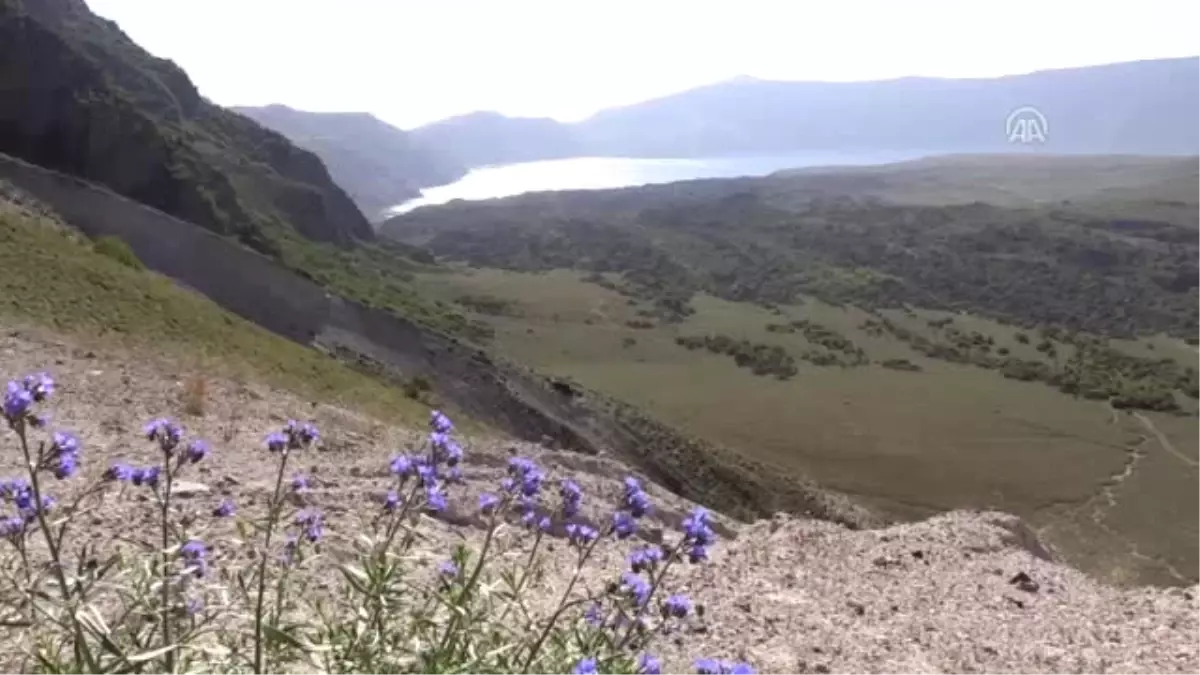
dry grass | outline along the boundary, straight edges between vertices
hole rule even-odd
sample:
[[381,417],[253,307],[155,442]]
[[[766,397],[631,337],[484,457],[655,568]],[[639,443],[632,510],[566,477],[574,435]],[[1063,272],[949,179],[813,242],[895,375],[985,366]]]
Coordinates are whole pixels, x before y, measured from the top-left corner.
[[[1011,381],[992,371],[925,358],[894,338],[869,336],[858,329],[867,313],[810,301],[776,316],[759,307],[700,296],[694,303],[698,313],[681,325],[634,331],[623,324],[637,314],[624,298],[563,271],[540,275],[475,270],[470,275],[426,277],[427,288],[446,297],[483,291],[519,303],[522,317],[485,317],[497,330],[497,344],[512,357],[640,406],[669,423],[763,461],[789,469],[896,517],[913,518],[952,508],[989,507],[1019,513],[1043,529],[1072,562],[1094,573],[1142,581],[1176,583],[1166,564],[1195,576],[1197,513],[1177,513],[1166,504],[1195,504],[1196,468],[1182,465],[1165,472],[1154,462],[1121,487],[1116,506],[1094,520],[1090,510],[1105,482],[1120,472],[1143,431],[1132,417],[1114,416],[1104,403],[1075,399],[1042,384]],[[764,326],[804,317],[840,331],[864,349],[873,361],[905,357],[924,368],[920,373],[897,372],[874,366],[842,370],[801,363],[799,374],[787,383],[752,375],[724,357],[680,348],[672,341],[677,334],[717,333],[783,346],[796,354],[809,346],[802,335],[769,333]],[[954,319],[960,330],[984,332],[1022,358],[1040,358],[1033,346],[1016,342],[1016,328],[968,315]],[[1181,418],[1162,427],[1182,447],[1194,447],[1195,418]],[[888,313],[890,318],[916,331],[930,332],[926,321],[944,316],[944,312]],[[1129,555],[1130,543],[1136,541],[1141,558]]]
[[204,417],[207,410],[208,388],[207,377],[202,373],[194,373],[185,380],[181,397],[181,406],[184,414],[194,417]]

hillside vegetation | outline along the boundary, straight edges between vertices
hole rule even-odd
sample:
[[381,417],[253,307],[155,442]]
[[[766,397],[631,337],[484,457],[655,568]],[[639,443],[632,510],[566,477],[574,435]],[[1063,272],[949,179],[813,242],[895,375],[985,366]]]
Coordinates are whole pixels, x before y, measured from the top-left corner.
[[[834,170],[758,179],[703,181],[622,190],[528,195],[504,200],[421,209],[387,222],[383,232],[431,249],[451,267],[417,274],[422,289],[493,326],[497,351],[636,405],[682,429],[802,474],[893,517],[912,518],[951,508],[989,506],[1023,514],[1076,565],[1113,579],[1182,583],[1195,578],[1195,518],[1179,507],[1195,499],[1196,349],[1196,233],[1194,220],[1129,220],[1126,214],[1166,200],[1195,205],[1195,195],[1155,187],[1195,175],[1195,161],[1134,158],[1044,159],[1036,174],[1061,177],[1056,184],[1022,178],[1023,162],[964,157],[868,171],[864,189],[886,190],[895,200],[855,194],[856,171]],[[992,174],[977,191],[986,194],[1000,186],[1010,195],[1004,206],[975,202],[959,170],[973,177]],[[1106,214],[1095,194],[1123,195],[1120,214]],[[1107,182],[1078,174],[1089,171],[1109,175]]]

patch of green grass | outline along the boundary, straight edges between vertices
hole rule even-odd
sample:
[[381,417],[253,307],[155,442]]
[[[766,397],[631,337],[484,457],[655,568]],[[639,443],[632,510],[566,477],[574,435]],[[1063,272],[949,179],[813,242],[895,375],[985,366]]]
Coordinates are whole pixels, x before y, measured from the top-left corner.
[[[692,301],[697,312],[679,324],[660,324],[649,330],[632,330],[623,323],[637,311],[621,294],[581,281],[579,273],[563,271],[535,274],[480,269],[456,274],[419,275],[416,283],[430,293],[449,298],[482,291],[520,305],[521,316],[485,317],[495,329],[498,350],[549,374],[566,377],[631,404],[683,430],[738,451],[749,462],[761,462],[849,495],[889,516],[910,518],[952,508],[991,507],[1018,513],[1044,529],[1071,562],[1091,572],[1109,574],[1122,565],[1120,579],[1161,580],[1162,565],[1135,561],[1126,549],[1131,539],[1154,541],[1146,550],[1194,570],[1196,514],[1175,514],[1165,523],[1162,501],[1195,504],[1195,474],[1150,471],[1141,479],[1154,486],[1129,493],[1110,534],[1087,518],[1077,523],[1060,505],[1076,505],[1093,498],[1103,482],[1123,468],[1131,435],[1128,424],[1114,424],[1107,403],[1073,398],[1043,384],[1005,379],[996,371],[926,357],[890,335],[870,335],[859,328],[871,314],[854,306],[836,307],[810,298],[800,305],[780,306],[777,311],[700,294]],[[811,320],[841,333],[863,348],[873,364],[856,368],[819,367],[800,362],[798,375],[785,382],[753,375],[723,356],[681,348],[673,342],[678,335],[714,333],[779,346],[798,354],[809,346],[803,334],[769,332],[766,325],[802,319]],[[926,335],[935,334],[928,322],[951,317],[959,330],[984,333],[1019,356],[1050,361],[1035,349],[1040,336],[1029,331],[1030,345],[1014,338],[1022,329],[979,317],[919,310],[884,312],[888,317]],[[921,372],[895,371],[877,362],[904,358],[921,367]],[[1163,418],[1194,430],[1195,417]]]
[[98,253],[88,240],[48,220],[36,218],[0,200],[0,312],[54,328],[59,331],[153,349],[157,352],[177,351],[200,357],[216,368],[237,372],[249,371],[267,383],[331,402],[354,406],[392,421],[423,422],[428,409],[396,388],[358,372],[322,354],[275,335],[225,311],[202,296],[182,289],[158,274],[135,269],[109,255]]
[[419,294],[412,286],[413,272],[430,270],[429,265],[420,261],[421,255],[402,244],[391,242],[376,244],[361,243],[352,248],[343,248],[285,235],[279,238],[282,247],[281,262],[292,270],[341,295],[373,308],[380,309],[417,322],[444,333],[481,341],[491,337],[485,325],[467,319],[449,303],[438,300],[431,301]]

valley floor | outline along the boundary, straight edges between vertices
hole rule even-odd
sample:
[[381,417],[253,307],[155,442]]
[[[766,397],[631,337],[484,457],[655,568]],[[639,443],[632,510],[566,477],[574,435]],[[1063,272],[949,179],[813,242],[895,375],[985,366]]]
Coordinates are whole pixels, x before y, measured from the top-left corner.
[[[705,608],[699,619],[657,647],[669,672],[691,670],[691,660],[700,656],[748,661],[762,672],[1195,672],[1200,666],[1197,587],[1120,589],[1098,583],[1076,570],[1045,560],[1033,534],[1014,517],[1000,513],[955,511],[916,523],[856,532],[823,522],[783,517],[740,527],[721,518],[710,564],[679,567],[672,584]],[[379,511],[378,497],[386,490],[388,457],[419,442],[421,433],[254,382],[207,378],[201,388],[168,357],[93,348],[49,331],[6,320],[0,324],[0,373],[9,378],[46,369],[61,385],[51,407],[54,427],[76,431],[83,444],[81,476],[54,486],[67,498],[69,486],[94,482],[114,460],[147,462],[156,451],[139,437],[147,418],[176,415],[191,432],[213,442],[213,453],[193,474],[206,489],[187,499],[184,509],[208,510],[228,496],[247,514],[262,508],[271,478],[261,437],[288,418],[315,419],[325,433],[321,443],[296,466],[312,477],[307,501],[326,512],[329,555],[335,556]],[[418,564],[432,568],[458,540],[477,547],[482,534],[474,506],[481,491],[494,490],[512,453],[531,456],[548,469],[551,484],[568,475],[584,486],[584,518],[605,522],[627,469],[613,461],[480,437],[466,439],[465,484],[455,491],[445,518],[428,524],[429,538],[418,547]],[[109,495],[91,517],[87,534],[99,545],[144,536],[154,519],[149,502]],[[681,515],[692,505],[652,485],[648,488],[657,508],[642,531],[645,538],[673,540]],[[549,604],[567,583],[574,555],[557,541],[546,549],[549,573],[531,596]],[[636,539],[605,546],[583,584],[597,590],[616,577],[630,548],[644,544]],[[234,563],[235,526],[224,523],[211,532],[215,568]],[[522,560],[528,551],[529,537],[516,528],[503,530],[498,543],[506,559]],[[20,465],[13,452],[0,453],[0,477],[16,474]],[[316,586],[326,590],[334,582],[326,576]]]

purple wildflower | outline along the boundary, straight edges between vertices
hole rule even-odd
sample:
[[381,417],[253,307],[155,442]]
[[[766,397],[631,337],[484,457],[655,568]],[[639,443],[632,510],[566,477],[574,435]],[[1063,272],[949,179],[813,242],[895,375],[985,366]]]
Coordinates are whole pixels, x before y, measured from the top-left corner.
[[207,564],[206,560],[207,548],[202,541],[195,539],[191,539],[182,546],[179,552],[181,557],[192,571],[193,575],[197,577],[203,577],[207,570]]
[[636,670],[640,675],[661,675],[661,663],[659,659],[647,653],[644,653],[638,657]]
[[749,664],[743,663],[735,663],[731,664],[723,664],[723,672],[732,675],[755,675],[755,671]]
[[569,542],[573,545],[580,547],[592,543],[598,536],[598,532],[593,528],[587,525],[577,524],[572,523],[566,526],[566,532]]
[[578,514],[582,498],[582,491],[578,484],[574,481],[569,479],[565,479],[561,482],[559,492],[562,499],[562,512],[564,517],[571,518]]
[[622,576],[622,586],[631,599],[633,599],[635,606],[641,607],[648,601],[651,591],[651,587],[649,583],[639,575],[629,572],[625,572]]
[[444,445],[444,457],[447,465],[451,467],[455,467],[461,462],[464,453],[462,447],[456,442],[452,440],[448,440]]
[[316,441],[319,437],[319,431],[312,423],[300,423],[295,420],[289,420],[284,427],[282,432],[286,440],[286,445],[289,450],[297,450],[310,445]]
[[0,519],[0,538],[9,539],[17,537],[25,532],[25,519],[16,516]]
[[604,616],[603,609],[599,602],[593,602],[584,613],[584,618],[587,623],[594,628],[599,628],[603,623]]
[[721,663],[712,659],[698,659],[694,664],[698,675],[720,675],[724,670]]
[[291,488],[294,493],[301,493],[307,491],[309,488],[308,480],[303,474],[295,473],[291,481]]
[[229,499],[224,499],[212,512],[213,517],[222,518],[226,518],[235,515],[236,511],[236,507],[233,501]]
[[465,484],[465,480],[460,466],[454,465],[448,471],[445,479],[447,483],[454,484]]
[[111,466],[104,474],[104,478],[111,481],[122,482],[129,481],[133,475],[134,469],[127,464],[119,463]]
[[144,428],[144,433],[149,441],[157,441],[164,452],[170,454],[182,439],[183,429],[171,420],[166,418],[160,418],[151,421]]
[[406,477],[410,476],[413,470],[413,461],[406,455],[401,454],[396,456],[391,460],[390,467],[390,471],[394,474],[401,477]]
[[10,381],[7,385],[3,406],[4,414],[11,424],[25,417],[34,402],[34,396],[26,388],[14,381]]
[[286,449],[288,445],[288,436],[279,432],[272,432],[266,436],[265,442],[270,452],[280,452]]
[[56,478],[61,480],[69,477],[74,474],[78,466],[78,459],[76,454],[63,454],[56,459],[54,464],[53,473]]
[[444,414],[437,410],[432,410],[430,424],[432,429],[436,432],[443,433],[448,433],[453,429],[453,425],[450,419]]
[[140,486],[145,485],[149,487],[157,487],[159,481],[161,470],[160,466],[155,465],[150,467],[134,469],[131,476],[131,482],[136,486]]
[[573,674],[578,675],[594,675],[598,672],[596,659],[592,658],[582,658],[575,666],[572,671]]
[[622,511],[618,511],[613,514],[613,530],[619,539],[626,539],[636,533],[637,529],[637,522],[629,513]]
[[492,494],[488,493],[484,493],[479,496],[479,508],[481,513],[490,514],[495,511],[500,502],[499,498]]
[[521,490],[522,494],[528,497],[536,496],[540,490],[545,476],[541,470],[535,468],[523,475],[521,483]]
[[522,478],[529,473],[537,470],[537,465],[531,459],[520,457],[514,457],[509,460],[508,473],[518,478]]
[[296,526],[303,529],[305,539],[311,543],[315,543],[320,540],[323,534],[323,516],[317,511],[310,509],[306,509],[299,512],[296,516],[294,522]]
[[79,440],[71,434],[66,432],[57,431],[52,434],[52,440],[51,451],[60,456],[66,454],[73,455],[78,453],[80,448]]
[[635,573],[639,573],[646,570],[653,571],[656,567],[658,563],[662,561],[663,555],[660,548],[654,546],[634,550],[630,555],[628,559],[630,565],[630,569]]
[[386,512],[391,513],[397,509],[400,503],[401,499],[398,493],[394,490],[390,490],[387,494],[384,500],[383,507]]
[[440,490],[435,484],[426,488],[426,504],[428,509],[435,513],[443,511],[447,508],[447,499],[445,493]]
[[447,560],[438,565],[438,572],[440,576],[447,578],[457,578],[460,574],[460,568],[452,561]]
[[710,513],[702,507],[696,507],[682,523],[684,534],[684,543],[689,546],[689,562],[698,563],[708,558],[707,549],[715,540],[715,534],[710,525]]
[[206,441],[200,440],[193,440],[188,444],[186,454],[188,462],[194,463],[198,463],[207,457],[210,451],[210,446]]
[[664,603],[663,610],[665,615],[672,616],[678,618],[683,618],[687,616],[691,608],[690,600],[685,595],[671,595]]
[[32,375],[27,375],[23,380],[24,389],[29,392],[34,401],[38,402],[42,402],[52,395],[56,387],[55,381],[45,372]]

